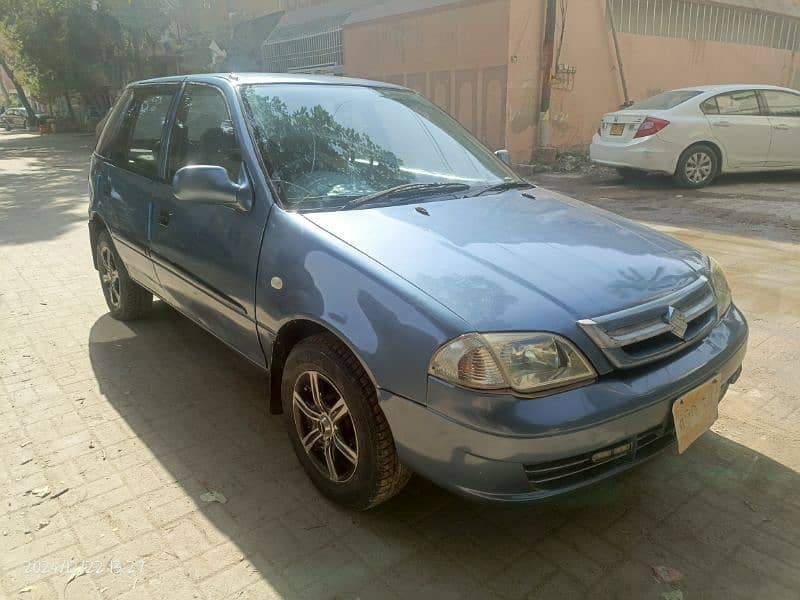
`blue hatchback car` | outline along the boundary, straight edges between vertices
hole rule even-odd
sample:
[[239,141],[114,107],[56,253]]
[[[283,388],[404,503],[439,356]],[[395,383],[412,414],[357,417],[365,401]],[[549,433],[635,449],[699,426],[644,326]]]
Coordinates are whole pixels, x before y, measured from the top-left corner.
[[716,420],[719,400],[741,372],[748,330],[718,263],[687,245],[627,220],[525,182],[506,165],[506,153],[493,154],[448,115],[415,92],[388,83],[295,75],[230,74],[166,78],[131,84],[121,96],[102,133],[91,162],[89,228],[95,264],[112,317],[125,321],[145,315],[156,295],[270,374],[270,412],[283,413],[297,457],[316,486],[332,499],[360,510],[372,507],[400,491],[413,471],[457,493],[479,499],[509,502],[531,501],[576,489],[626,469],[677,443],[680,453]]

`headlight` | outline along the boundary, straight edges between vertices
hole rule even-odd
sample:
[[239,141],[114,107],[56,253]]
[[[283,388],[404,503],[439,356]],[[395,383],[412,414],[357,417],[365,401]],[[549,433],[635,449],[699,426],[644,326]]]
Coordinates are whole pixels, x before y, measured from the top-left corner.
[[519,393],[528,394],[548,389],[588,382],[595,379],[596,373],[586,358],[567,340],[557,335],[546,333],[497,333],[483,334],[471,333],[459,337],[440,348],[434,355],[429,366],[429,374],[455,384],[470,388],[493,390],[510,388]]
[[720,320],[731,305],[732,299],[732,294],[722,267],[712,258],[708,256],[709,264],[709,268],[711,284],[716,298],[717,306],[717,316]]

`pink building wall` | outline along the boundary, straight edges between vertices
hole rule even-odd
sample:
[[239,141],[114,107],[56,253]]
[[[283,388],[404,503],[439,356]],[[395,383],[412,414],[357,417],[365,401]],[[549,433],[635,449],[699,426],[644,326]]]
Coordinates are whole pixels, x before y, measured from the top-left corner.
[[[640,100],[664,90],[701,84],[754,83],[790,86],[800,71],[800,56],[787,51],[764,47],[708,41],[619,33],[618,37],[630,99]],[[606,18],[603,2],[570,3],[565,40],[559,62],[575,66],[577,70],[572,91],[554,89],[550,114],[551,144],[563,149],[589,143],[603,113],[618,109],[624,100],[612,40]]]

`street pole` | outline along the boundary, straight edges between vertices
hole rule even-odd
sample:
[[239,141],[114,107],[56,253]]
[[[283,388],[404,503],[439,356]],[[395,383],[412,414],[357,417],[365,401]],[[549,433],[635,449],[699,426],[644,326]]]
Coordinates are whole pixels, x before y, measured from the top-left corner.
[[550,146],[550,125],[549,114],[551,101],[552,79],[552,65],[554,54],[556,19],[556,0],[546,0],[545,11],[545,19],[542,52],[542,78],[539,113],[539,134],[538,147],[543,148]]
[[619,76],[624,98],[624,105],[627,106],[630,102],[626,78],[625,79],[624,68],[620,48],[618,40],[616,24],[609,0],[606,1],[606,9],[610,24],[617,63]]

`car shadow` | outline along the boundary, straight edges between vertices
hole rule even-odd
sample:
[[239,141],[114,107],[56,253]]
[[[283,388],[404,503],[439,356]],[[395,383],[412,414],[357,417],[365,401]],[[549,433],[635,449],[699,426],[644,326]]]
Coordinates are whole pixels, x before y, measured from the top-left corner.
[[[163,303],[157,302],[149,319],[123,324],[105,315],[93,323],[88,340],[90,359],[102,401],[131,437],[102,451],[147,506],[148,518],[172,546],[161,550],[165,559],[180,558],[186,571],[209,596],[222,598],[250,585],[253,597],[265,597],[267,589],[282,597],[485,597],[518,597],[556,585],[552,598],[592,592],[594,597],[657,597],[675,587],[710,597],[737,597],[743,590],[755,597],[771,597],[792,584],[798,562],[797,532],[800,528],[800,474],[716,433],[708,432],[681,458],[670,452],[621,477],[557,500],[521,507],[492,506],[465,501],[417,477],[395,499],[367,513],[355,513],[331,504],[314,490],[293,455],[282,418],[266,414],[267,376]],[[243,566],[239,578],[214,575],[228,564],[208,559],[200,570],[196,556],[215,556],[212,545],[236,548]],[[670,584],[654,580],[652,568],[662,564],[678,570],[682,578]],[[152,467],[167,476],[149,491],[140,474]],[[189,524],[203,531],[188,548],[180,534]],[[211,489],[223,493],[226,503],[204,502],[200,495]]]
[[[786,171],[735,173],[729,173],[721,174],[711,185],[700,189],[713,192],[716,186],[721,187],[740,184],[767,184],[800,183],[800,169],[797,170]],[[635,188],[646,189],[662,189],[668,187],[678,191],[687,189],[677,185],[671,176],[662,174],[648,174],[638,178],[626,179],[612,175],[608,178],[615,178],[620,182]]]

